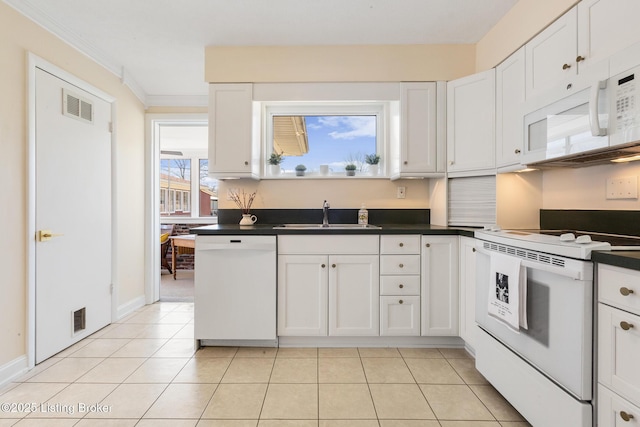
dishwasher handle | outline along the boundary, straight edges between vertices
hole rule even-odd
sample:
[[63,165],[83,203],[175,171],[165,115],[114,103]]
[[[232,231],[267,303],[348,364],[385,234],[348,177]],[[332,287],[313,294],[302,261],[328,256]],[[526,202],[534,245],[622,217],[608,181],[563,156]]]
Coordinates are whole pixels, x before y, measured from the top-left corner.
[[218,242],[214,243],[198,243],[196,246],[196,252],[220,250],[246,250],[269,251],[276,251],[276,247],[275,243],[244,242],[241,240],[231,240],[227,243]]

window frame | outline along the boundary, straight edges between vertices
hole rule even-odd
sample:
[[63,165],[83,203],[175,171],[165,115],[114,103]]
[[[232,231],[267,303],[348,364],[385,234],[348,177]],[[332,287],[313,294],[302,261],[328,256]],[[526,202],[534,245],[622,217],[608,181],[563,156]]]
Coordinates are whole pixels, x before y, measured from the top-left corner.
[[[279,101],[275,102],[262,102],[263,118],[263,137],[261,163],[262,168],[261,179],[301,179],[293,173],[283,173],[276,176],[268,174],[268,159],[274,151],[273,142],[273,117],[278,116],[376,116],[376,143],[375,153],[381,157],[380,172],[375,176],[364,174],[359,174],[349,179],[378,178],[388,178],[388,171],[385,160],[389,151],[390,127],[390,103],[386,101],[306,101],[286,102]],[[306,175],[305,177],[320,179],[345,178],[343,171],[323,176],[317,175]]]

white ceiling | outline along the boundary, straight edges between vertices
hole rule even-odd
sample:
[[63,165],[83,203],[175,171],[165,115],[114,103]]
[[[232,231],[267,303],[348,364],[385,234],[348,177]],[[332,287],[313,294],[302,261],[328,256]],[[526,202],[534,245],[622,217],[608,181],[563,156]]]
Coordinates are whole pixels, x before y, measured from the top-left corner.
[[477,43],[518,0],[3,0],[122,77],[143,100],[155,99],[161,105],[163,97],[206,97],[208,87],[204,81],[204,47],[210,45],[308,45]]

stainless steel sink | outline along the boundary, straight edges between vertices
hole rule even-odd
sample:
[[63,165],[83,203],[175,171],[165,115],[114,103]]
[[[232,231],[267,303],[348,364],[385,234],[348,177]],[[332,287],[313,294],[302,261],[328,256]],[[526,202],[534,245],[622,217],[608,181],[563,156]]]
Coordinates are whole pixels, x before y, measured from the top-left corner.
[[282,224],[272,227],[275,229],[284,229],[307,230],[316,230],[314,229],[323,230],[350,229],[379,229],[382,227],[378,226],[369,224],[368,225],[354,224],[331,224],[324,226],[321,224]]

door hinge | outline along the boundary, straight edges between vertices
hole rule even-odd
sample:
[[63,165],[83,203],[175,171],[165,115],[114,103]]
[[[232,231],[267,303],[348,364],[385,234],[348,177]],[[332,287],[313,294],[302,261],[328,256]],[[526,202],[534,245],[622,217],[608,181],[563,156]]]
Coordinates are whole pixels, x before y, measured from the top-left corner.
[[113,133],[113,122],[109,122],[108,129],[110,133]]
[[112,282],[110,285],[110,293],[113,294],[114,288],[114,286]]

